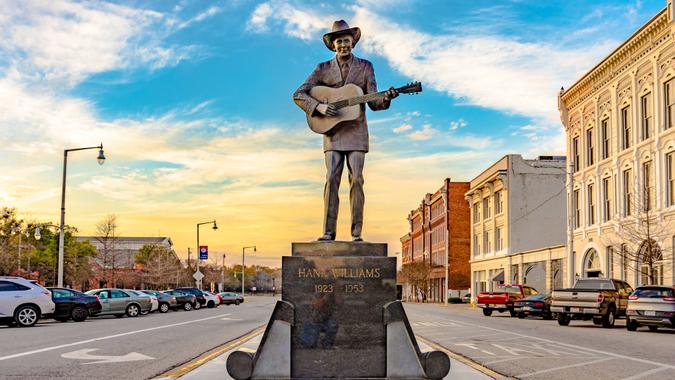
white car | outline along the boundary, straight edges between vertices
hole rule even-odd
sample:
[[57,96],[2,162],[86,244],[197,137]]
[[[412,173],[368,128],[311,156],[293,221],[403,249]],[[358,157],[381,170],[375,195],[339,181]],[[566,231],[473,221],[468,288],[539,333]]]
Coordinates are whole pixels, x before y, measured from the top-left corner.
[[203,292],[206,299],[206,305],[208,308],[212,308],[216,307],[220,305],[220,298],[214,294],[210,292],[206,291],[201,291]]
[[[151,304],[151,309],[148,311],[151,313],[159,309],[159,301],[157,297],[153,295],[148,294],[141,291],[126,289],[124,290],[129,291],[138,296],[143,297],[150,298]],[[142,312],[141,314],[148,314],[147,310],[146,312]]]
[[15,323],[20,327],[29,327],[35,325],[40,318],[45,315],[54,313],[55,309],[55,304],[53,303],[50,291],[35,283],[19,277],[10,277],[0,276],[0,322],[10,325]]

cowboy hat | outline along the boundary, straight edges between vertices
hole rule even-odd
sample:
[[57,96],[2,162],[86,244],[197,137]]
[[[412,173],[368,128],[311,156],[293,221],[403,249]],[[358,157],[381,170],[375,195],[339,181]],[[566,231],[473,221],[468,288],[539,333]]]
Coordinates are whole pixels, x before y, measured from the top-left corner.
[[359,40],[361,36],[361,32],[358,27],[354,27],[350,28],[346,21],[342,20],[338,20],[333,23],[332,31],[323,35],[323,41],[328,49],[335,51],[332,42],[335,37],[339,35],[350,34],[354,38],[353,45],[355,46]]

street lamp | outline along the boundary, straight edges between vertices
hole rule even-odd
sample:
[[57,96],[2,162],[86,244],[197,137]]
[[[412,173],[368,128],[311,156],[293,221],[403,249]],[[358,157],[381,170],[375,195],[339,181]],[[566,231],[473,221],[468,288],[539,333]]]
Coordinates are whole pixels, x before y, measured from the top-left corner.
[[243,298],[245,291],[244,284],[245,284],[244,280],[245,274],[244,276],[245,270],[245,263],[244,254],[246,249],[249,248],[253,248],[253,251],[256,252],[256,246],[250,246],[246,247],[243,247],[242,250],[242,296]]
[[61,213],[59,237],[58,264],[58,268],[57,287],[63,287],[64,261],[64,237],[65,215],[65,201],[66,179],[66,174],[68,153],[82,150],[99,149],[99,154],[96,161],[102,166],[105,161],[105,157],[102,142],[99,146],[79,148],[69,149],[64,150],[63,175],[62,184]]
[[[198,256],[196,257],[197,269],[195,273],[199,272],[200,262],[201,261],[200,256],[200,246],[199,229],[201,225],[208,224],[213,224],[212,228],[213,230],[217,230],[218,228],[217,224],[215,220],[206,222],[198,223],[197,224],[197,254]],[[197,286],[201,291],[201,280],[197,280]]]
[[224,291],[224,279],[225,261],[226,255],[227,254],[223,253],[222,258],[221,278],[220,290],[221,292]]

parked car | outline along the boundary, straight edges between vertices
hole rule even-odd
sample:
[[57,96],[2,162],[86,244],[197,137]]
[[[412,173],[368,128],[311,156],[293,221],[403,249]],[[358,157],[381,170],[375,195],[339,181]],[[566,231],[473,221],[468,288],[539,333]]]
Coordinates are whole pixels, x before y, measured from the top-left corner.
[[215,295],[215,294],[208,291],[203,291],[204,295],[206,298],[206,306],[209,308],[214,308],[220,305],[221,302],[219,297]]
[[550,309],[551,303],[551,294],[536,294],[520,299],[514,303],[514,310],[518,318],[524,318],[529,315],[535,315],[547,320],[553,319],[553,314]]
[[239,304],[244,302],[244,297],[237,293],[227,292],[222,292],[218,294],[221,296],[223,300],[223,304],[228,305],[234,304],[235,305],[239,305]]
[[196,297],[196,301],[194,305],[194,309],[200,309],[201,307],[206,305],[206,298],[204,295],[203,291],[197,288],[191,287],[180,287],[182,288],[178,288],[174,289],[177,290],[181,292],[193,295]]
[[53,313],[55,309],[55,305],[51,297],[51,293],[46,289],[34,282],[18,277],[12,277],[0,276],[0,322],[9,325],[17,324],[20,327],[29,327],[35,325],[42,316]]
[[71,319],[76,322],[80,322],[85,320],[90,316],[94,316],[98,314],[102,311],[102,306],[97,296],[88,295],[75,290],[63,288],[47,288],[50,290],[52,299],[55,305],[55,311],[49,317],[61,322],[65,322]]
[[177,310],[181,308],[186,311],[192,310],[197,302],[196,300],[196,296],[176,290],[169,290],[162,292],[175,297],[177,303],[173,310]]
[[125,314],[129,317],[136,317],[151,310],[152,304],[150,297],[144,296],[140,296],[128,290],[112,288],[106,288],[104,289],[96,289],[88,291],[85,294],[98,296],[102,306],[102,311],[97,315],[113,315],[116,317],[123,317]]
[[471,293],[467,293],[461,297],[462,302],[465,303],[470,303],[471,301]]
[[609,328],[613,327],[616,318],[625,315],[628,302],[628,297],[633,291],[629,284],[620,280],[604,278],[579,278],[573,287],[568,289],[554,290],[552,294],[552,300],[551,311],[557,313],[557,319],[560,326],[567,326],[572,319],[593,320],[594,324]]
[[167,313],[170,309],[174,309],[177,305],[177,301],[175,296],[164,293],[159,291],[151,290],[143,290],[142,292],[149,295],[156,297],[158,301],[158,310],[162,313]]
[[159,302],[157,297],[143,292],[138,290],[128,289],[124,290],[128,292],[140,297],[144,297],[149,298],[151,303],[151,307],[149,311],[142,311],[140,314],[145,315],[149,313],[157,311],[159,308]]
[[651,286],[646,286],[638,287],[629,297],[627,309],[627,316],[626,326],[629,331],[636,331],[639,326],[647,326],[650,331],[655,331],[660,327],[664,327],[675,328],[675,287],[649,285]]
[[528,286],[513,284],[498,284],[494,292],[483,292],[478,294],[477,299],[477,303],[478,307],[482,308],[484,316],[490,316],[494,310],[502,313],[508,311],[511,316],[515,316],[514,305],[515,301],[531,295],[538,294],[537,290]]

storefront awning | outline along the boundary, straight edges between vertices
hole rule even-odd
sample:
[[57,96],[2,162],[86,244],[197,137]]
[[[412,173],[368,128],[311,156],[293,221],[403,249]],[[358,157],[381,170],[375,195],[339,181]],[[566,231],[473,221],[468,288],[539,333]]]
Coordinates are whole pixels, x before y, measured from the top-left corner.
[[503,283],[504,281],[504,270],[502,270],[493,276],[492,275],[491,281],[494,282],[499,282]]

